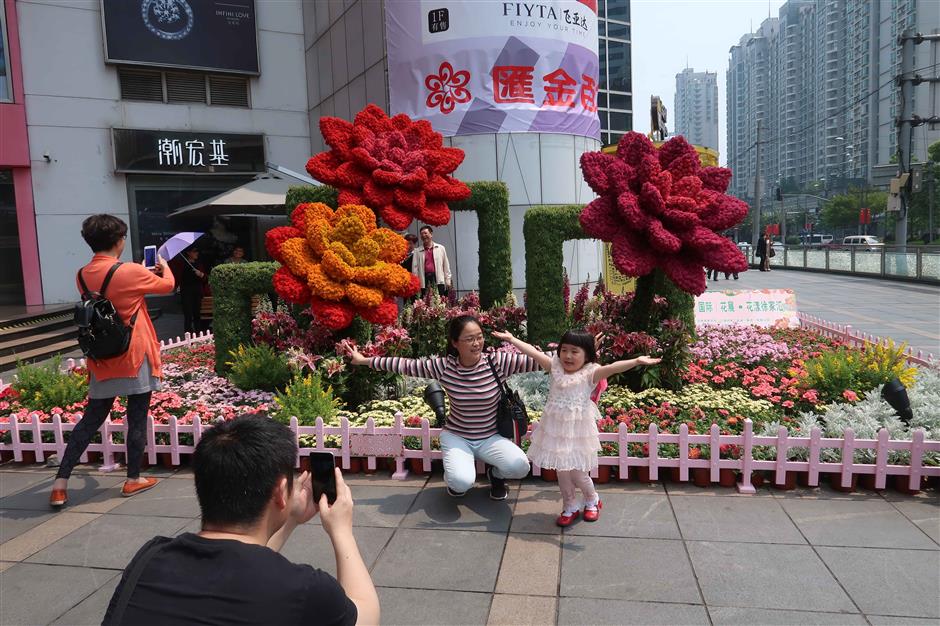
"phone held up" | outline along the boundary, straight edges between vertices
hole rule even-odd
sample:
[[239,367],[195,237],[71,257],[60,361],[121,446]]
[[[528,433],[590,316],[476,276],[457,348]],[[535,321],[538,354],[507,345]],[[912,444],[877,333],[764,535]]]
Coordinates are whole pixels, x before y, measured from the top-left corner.
[[327,501],[331,505],[336,501],[337,495],[337,491],[335,473],[335,460],[333,454],[324,452],[311,452],[309,456],[312,480],[313,496],[314,501],[319,503],[321,496],[325,493],[327,496]]
[[152,245],[144,247],[144,266],[149,269],[155,268],[157,264],[157,246]]

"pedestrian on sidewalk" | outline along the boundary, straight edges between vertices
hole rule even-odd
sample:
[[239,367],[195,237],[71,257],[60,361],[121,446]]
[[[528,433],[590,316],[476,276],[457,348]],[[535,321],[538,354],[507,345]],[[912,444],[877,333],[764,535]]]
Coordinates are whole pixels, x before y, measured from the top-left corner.
[[175,285],[173,276],[165,260],[159,258],[157,267],[148,270],[141,264],[120,262],[126,241],[127,225],[120,219],[108,214],[97,214],[83,220],[81,235],[95,255],[90,262],[79,270],[76,281],[80,293],[98,292],[112,303],[121,320],[131,328],[131,338],[127,351],[117,356],[100,360],[88,359],[89,389],[84,415],[71,432],[50,495],[50,506],[60,507],[67,503],[67,483],[74,467],[94,436],[110,413],[116,397],[127,396],[126,422],[128,429],[125,440],[127,476],[121,495],[130,496],[150,488],[157,483],[157,479],[140,477],[140,467],[146,442],[146,423],[152,391],[160,391],[162,374],[159,343],[147,309],[145,294],[171,294]]
[[760,271],[770,271],[770,260],[772,239],[765,234],[762,233],[756,244],[756,254],[759,260],[759,267]]
[[208,282],[207,275],[208,271],[199,260],[200,252],[195,246],[190,246],[180,256],[180,261],[176,262],[173,270],[177,278],[184,319],[184,332],[196,333],[202,330],[201,311],[202,300],[207,290]]
[[440,437],[447,493],[453,497],[463,497],[474,483],[476,476],[475,460],[480,459],[491,466],[487,472],[490,483],[490,499],[502,500],[507,497],[506,479],[521,479],[529,473],[529,463],[525,453],[513,441],[498,435],[496,419],[501,390],[490,364],[503,380],[516,373],[534,371],[540,366],[531,356],[501,352],[484,355],[484,335],[479,319],[465,314],[453,319],[449,324],[447,356],[412,359],[396,357],[365,357],[356,349],[349,349],[350,363],[410,376],[438,380],[450,400],[449,412]]
[[[144,545],[130,562],[112,596],[103,623],[108,626],[124,624],[328,624],[332,625],[379,624],[379,601],[368,570],[360,554],[353,531],[353,499],[339,469],[335,468],[336,498],[331,506],[325,493],[315,502],[309,471],[295,476],[294,468],[297,452],[296,436],[288,427],[262,415],[244,415],[206,430],[196,448],[192,464],[197,498],[201,512],[201,532],[182,534],[174,538],[157,537]],[[278,553],[295,529],[318,515],[333,547],[337,572],[336,578],[309,565],[293,563]]]
[[421,243],[413,252],[411,270],[420,280],[422,298],[426,297],[432,289],[437,289],[439,296],[443,298],[450,290],[452,286],[452,275],[446,250],[443,245],[433,242],[433,230],[431,226],[423,225],[419,232]]
[[[528,455],[529,459],[541,468],[556,470],[563,501],[563,512],[556,520],[557,526],[568,527],[580,516],[583,507],[585,522],[597,521],[602,504],[589,474],[598,466],[598,454],[601,449],[596,422],[602,417],[592,398],[592,392],[597,384],[609,377],[636,367],[659,364],[661,359],[642,356],[628,360],[621,360],[605,366],[598,365],[594,336],[584,330],[569,330],[562,336],[555,356],[549,356],[527,343],[516,338],[510,332],[493,332],[495,337],[511,344],[540,365],[550,375],[550,386],[547,400],[537,427],[532,435]],[[581,499],[577,498],[577,490],[581,491]]]

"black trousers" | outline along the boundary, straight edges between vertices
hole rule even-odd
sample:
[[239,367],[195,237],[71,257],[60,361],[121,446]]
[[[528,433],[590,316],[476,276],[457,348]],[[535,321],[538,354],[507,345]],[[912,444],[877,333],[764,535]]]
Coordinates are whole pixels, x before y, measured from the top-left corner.
[[[68,479],[81,456],[85,451],[95,434],[100,428],[109,414],[114,401],[114,397],[102,399],[89,399],[83,417],[71,432],[67,445],[57,473],[57,478]],[[126,459],[127,479],[134,479],[139,477],[142,458],[146,442],[146,421],[149,411],[151,392],[128,396],[126,422],[128,429],[125,442],[127,450]]]
[[432,288],[436,287],[439,296],[443,298],[447,295],[448,291],[447,287],[443,283],[439,284],[437,282],[435,273],[425,273],[425,286],[421,294],[423,298],[427,296]]
[[201,331],[201,309],[202,293],[197,289],[192,290],[181,290],[182,305],[184,320],[184,332],[195,333]]

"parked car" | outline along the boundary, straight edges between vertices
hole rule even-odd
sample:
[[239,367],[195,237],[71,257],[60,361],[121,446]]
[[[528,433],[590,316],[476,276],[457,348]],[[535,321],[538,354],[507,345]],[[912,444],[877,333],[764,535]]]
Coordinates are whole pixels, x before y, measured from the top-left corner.
[[814,234],[810,235],[803,235],[802,238],[804,245],[812,247],[823,247],[831,245],[834,239],[832,235],[824,234]]
[[876,236],[866,235],[857,235],[855,236],[848,236],[843,239],[842,245],[847,248],[874,251],[880,250],[884,244],[879,241]]

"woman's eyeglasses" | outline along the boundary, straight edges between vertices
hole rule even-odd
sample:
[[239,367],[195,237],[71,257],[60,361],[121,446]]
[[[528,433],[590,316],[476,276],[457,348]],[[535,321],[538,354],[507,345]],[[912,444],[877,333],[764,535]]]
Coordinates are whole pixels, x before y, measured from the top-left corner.
[[464,337],[459,339],[462,343],[468,344],[483,343],[484,341],[484,335],[477,335],[479,336],[468,337]]

